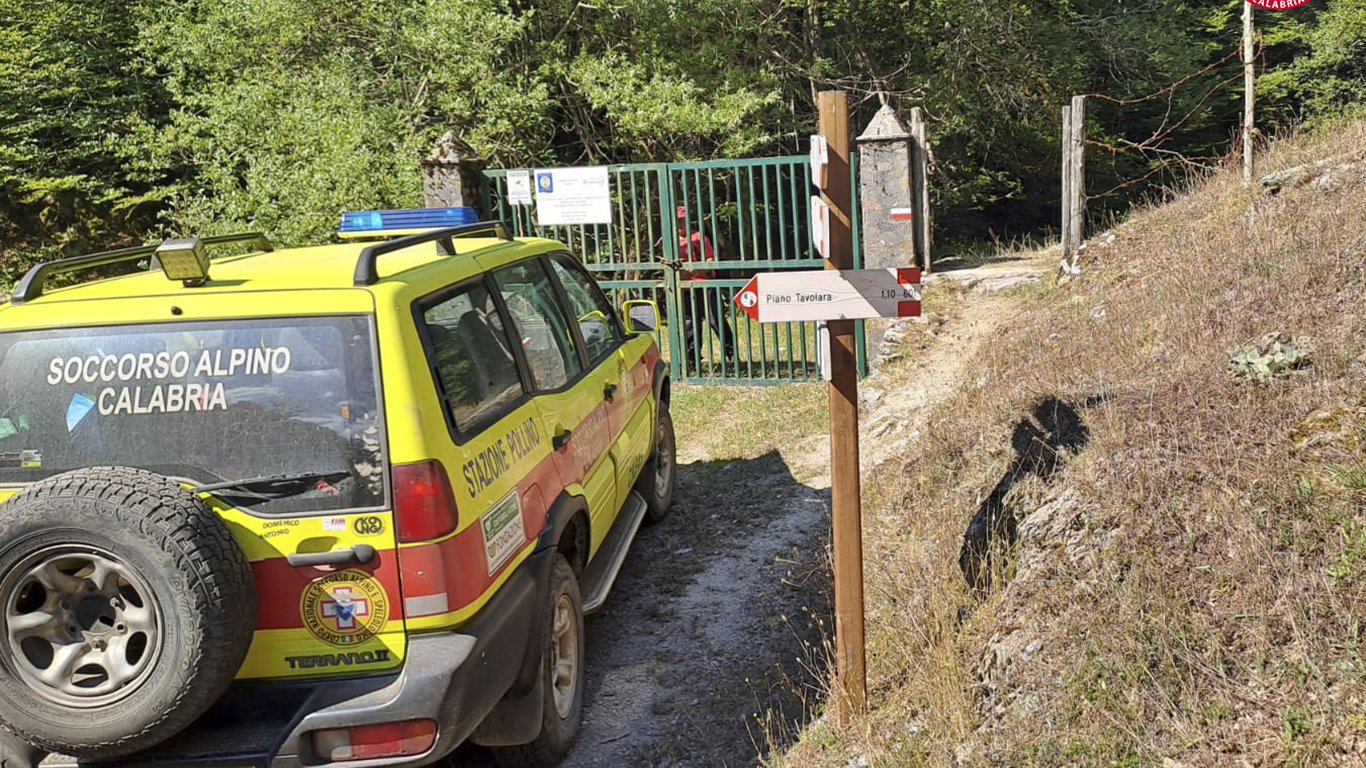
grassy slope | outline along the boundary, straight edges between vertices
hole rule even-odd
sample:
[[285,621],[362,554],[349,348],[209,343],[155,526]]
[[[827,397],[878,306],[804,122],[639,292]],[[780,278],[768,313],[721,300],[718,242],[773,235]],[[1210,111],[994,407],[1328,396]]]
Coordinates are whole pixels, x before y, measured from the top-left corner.
[[[934,411],[897,472],[882,468],[865,489],[871,712],[847,729],[821,719],[778,764],[840,765],[861,754],[872,764],[1159,764],[1168,757],[1185,764],[1359,764],[1366,756],[1366,659],[1360,654],[1366,603],[1366,177],[1263,196],[1227,172],[1198,185],[1174,202],[1134,216],[1070,285],[1027,288],[1019,321],[968,368],[965,387]],[[982,596],[968,591],[958,561],[966,524],[1013,465],[1012,439],[1046,427],[1030,412],[1050,396],[1074,408],[1085,425],[1085,444],[1061,451],[1056,472],[1027,474],[1002,497],[1005,511],[1020,522],[1020,540],[994,567],[995,587]],[[1312,339],[1312,365],[1264,385],[1233,378],[1226,370],[1229,352],[1274,330]],[[1262,162],[1265,172],[1366,147],[1366,122],[1275,145]]]

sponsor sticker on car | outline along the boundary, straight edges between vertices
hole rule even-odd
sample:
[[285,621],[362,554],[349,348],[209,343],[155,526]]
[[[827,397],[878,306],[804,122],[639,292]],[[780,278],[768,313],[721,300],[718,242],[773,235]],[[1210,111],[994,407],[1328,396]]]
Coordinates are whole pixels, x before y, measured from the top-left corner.
[[508,560],[526,540],[522,519],[520,501],[517,492],[513,491],[498,502],[480,519],[489,574],[491,575]]

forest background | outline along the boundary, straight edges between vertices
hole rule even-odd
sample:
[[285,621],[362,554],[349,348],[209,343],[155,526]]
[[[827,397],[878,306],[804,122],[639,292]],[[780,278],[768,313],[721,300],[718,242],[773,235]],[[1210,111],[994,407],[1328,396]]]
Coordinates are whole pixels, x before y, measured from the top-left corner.
[[[1231,155],[1241,110],[1240,3],[1146,0],[82,0],[0,0],[0,282],[10,283],[34,261],[138,243],[149,237],[261,229],[284,245],[326,240],[343,210],[420,206],[419,160],[443,132],[452,131],[495,167],[642,162],[796,154],[814,125],[816,91],[836,88],[850,91],[856,131],[882,103],[925,111],[935,158],[931,186],[940,241],[1044,235],[1055,222],[1059,196],[1059,109],[1073,93],[1099,93],[1126,100],[1182,83],[1160,97],[1129,105],[1093,99],[1088,108],[1088,138],[1103,146],[1090,154],[1087,184],[1092,193],[1148,176],[1092,203],[1090,215],[1103,218],[1169,186],[1176,176]],[[1313,0],[1294,11],[1257,11],[1261,34],[1258,128],[1266,134],[1366,111],[1366,0]]]

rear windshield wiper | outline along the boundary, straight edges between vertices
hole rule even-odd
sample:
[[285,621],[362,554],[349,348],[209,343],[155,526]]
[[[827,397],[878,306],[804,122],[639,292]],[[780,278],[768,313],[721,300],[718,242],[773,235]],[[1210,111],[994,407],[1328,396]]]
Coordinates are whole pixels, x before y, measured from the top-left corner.
[[351,476],[348,471],[310,472],[254,477],[197,486],[194,490],[198,492],[207,492],[235,505],[269,501],[298,495],[313,490],[330,490],[335,493],[331,485]]

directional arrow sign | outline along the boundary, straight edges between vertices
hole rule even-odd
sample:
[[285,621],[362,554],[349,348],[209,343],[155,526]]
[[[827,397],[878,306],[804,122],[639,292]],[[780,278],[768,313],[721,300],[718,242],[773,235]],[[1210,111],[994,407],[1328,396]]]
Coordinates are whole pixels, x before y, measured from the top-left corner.
[[760,323],[920,316],[920,270],[916,268],[887,268],[883,269],[799,271],[762,273],[755,275],[735,297],[736,303],[752,318]]

